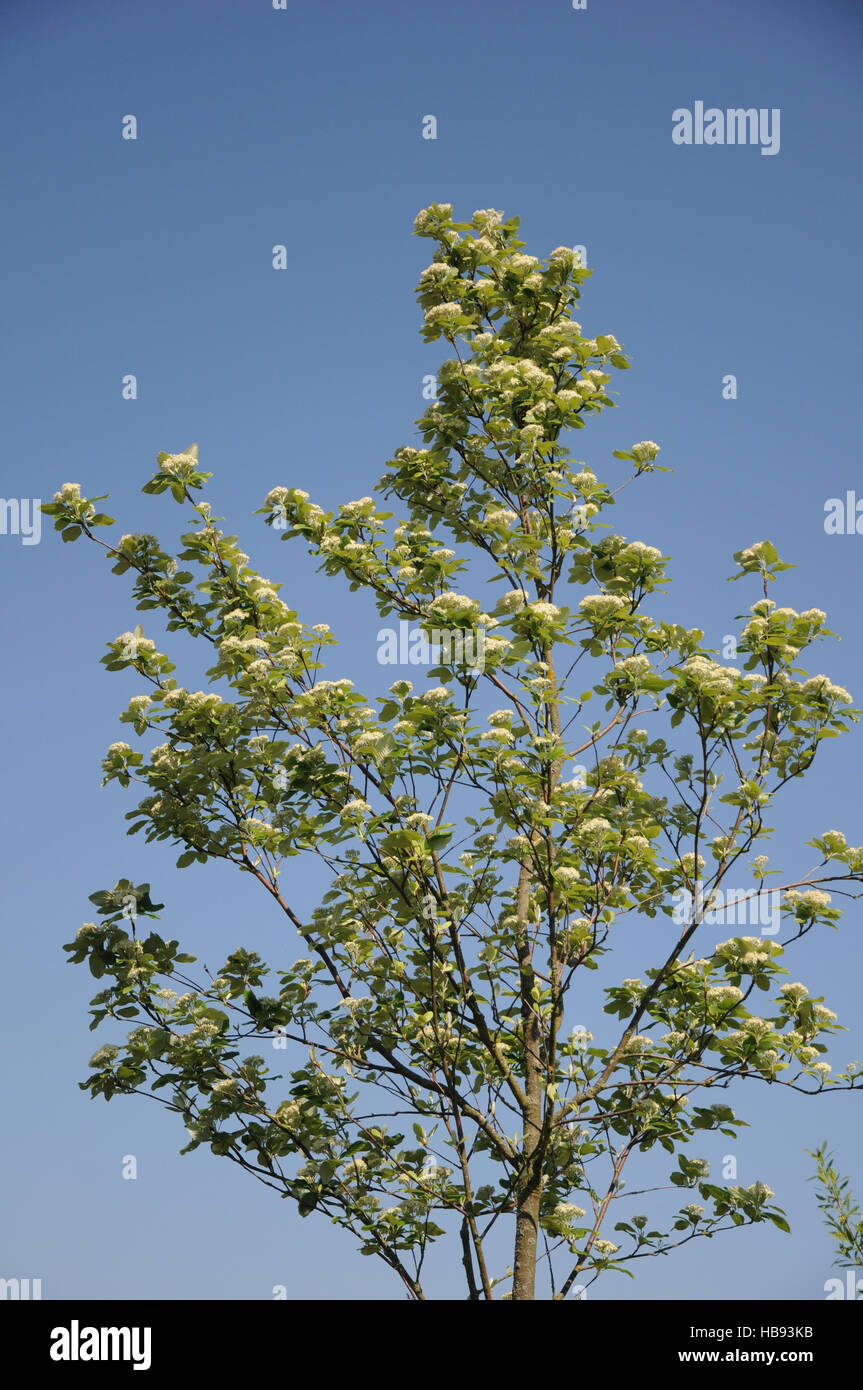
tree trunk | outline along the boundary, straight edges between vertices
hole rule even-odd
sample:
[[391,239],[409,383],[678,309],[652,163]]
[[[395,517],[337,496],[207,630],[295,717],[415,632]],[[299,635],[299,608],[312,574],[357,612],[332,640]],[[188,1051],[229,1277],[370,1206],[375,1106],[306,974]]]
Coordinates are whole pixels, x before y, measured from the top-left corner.
[[517,911],[522,927],[522,936],[518,951],[521,976],[522,1013],[525,1051],[525,1090],[523,1154],[524,1165],[516,1187],[516,1225],[512,1292],[514,1300],[533,1300],[535,1296],[536,1261],[541,1197],[542,1158],[541,1150],[543,1096],[540,1027],[532,996],[534,977],[528,923],[529,899],[531,882],[529,864],[521,865],[517,896]]
[[517,1191],[517,1207],[513,1278],[513,1300],[533,1300],[535,1295],[536,1260],[542,1187],[542,1163],[541,1142],[542,1120],[542,1075],[539,1050],[539,1025],[536,1017],[525,1021],[526,1045],[526,1093],[527,1103],[524,1116],[525,1127],[523,1148],[524,1168]]
[[[523,1150],[524,1166],[516,1192],[516,1226],[512,1292],[514,1300],[534,1300],[544,1157],[543,1126],[544,1080],[541,1027],[534,1008],[532,993],[535,978],[532,969],[532,950],[528,929],[531,877],[529,861],[521,865],[517,894],[517,912],[523,932],[519,953],[525,1050],[525,1084],[526,1104],[523,1112],[524,1132]],[[552,732],[561,738],[560,704],[556,698],[549,702]],[[550,768],[548,793],[549,799],[561,774],[563,759],[557,759]],[[555,679],[552,648],[547,648],[542,653],[551,679]],[[555,1011],[550,1038],[545,1040],[550,1046],[560,1024],[561,1015]]]

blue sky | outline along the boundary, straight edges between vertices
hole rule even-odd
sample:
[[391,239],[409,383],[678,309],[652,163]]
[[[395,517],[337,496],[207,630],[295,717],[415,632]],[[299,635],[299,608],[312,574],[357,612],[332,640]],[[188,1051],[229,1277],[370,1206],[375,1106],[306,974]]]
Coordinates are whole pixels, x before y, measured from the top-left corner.
[[[451,201],[459,217],[488,206],[519,214],[528,253],[582,243],[593,271],[578,314],[589,333],[615,333],[634,366],[614,379],[620,404],[579,435],[575,452],[603,475],[612,449],[653,438],[672,471],[623,496],[615,526],[673,556],[664,611],[719,643],[756,594],[726,583],[732,552],[766,536],[796,565],[777,594],[792,607],[820,606],[844,641],[822,648],[819,666],[861,698],[860,583],[863,537],[824,534],[824,501],[863,486],[859,434],[859,82],[863,13],[851,2],[595,0],[576,13],[567,0],[289,4],[281,13],[266,0],[153,0],[146,4],[5,0],[2,17],[3,336],[2,496],[48,500],[64,480],[79,481],[86,496],[105,493],[124,529],[176,535],[179,509],[139,493],[158,453],[198,441],[214,507],[308,623],[328,621],[343,640],[339,668],[370,694],[382,693],[374,611],[324,577],[252,515],[273,484],[302,485],[325,507],[368,493],[397,445],[414,441],[423,380],[443,354],[421,342],[413,288],[431,248],[410,235],[415,212],[432,201]],[[91,549],[63,547],[48,526],[38,546],[1,534],[3,680],[3,1095],[9,1135],[3,1151],[3,1277],[42,1277],[44,1297],[265,1299],[281,1283],[291,1298],[398,1298],[396,1285],[331,1226],[307,1220],[204,1150],[181,1159],[179,1123],[145,1101],[90,1102],[76,1087],[95,1043],[86,1026],[90,978],[67,967],[60,946],[90,914],[87,895],[123,876],[152,882],[167,932],[215,960],[242,942],[280,964],[284,929],[248,886],[216,866],[177,873],[172,853],[125,837],[123,792],[99,789],[100,761],[135,684],[100,667],[105,642],[137,621],[125,587]],[[735,1146],[741,1181],[767,1180],[791,1216],[793,1236],[757,1229],[706,1243],[591,1290],[595,1298],[821,1298],[831,1261],[803,1151],[827,1137],[852,1176],[860,1147],[859,1097],[744,1091],[738,1109],[753,1122]],[[790,873],[810,865],[805,840],[834,825],[859,844],[860,738],[856,731],[788,795],[776,833],[777,859]],[[851,1027],[831,1053],[835,1065],[860,1055],[861,907],[850,905],[841,930],[808,940],[793,968]],[[781,148],[674,145],[672,111],[705,106],[781,109]],[[138,1181],[121,1180],[123,1155],[138,1157]],[[289,270],[272,269],[273,245],[288,247]],[[138,140],[120,138],[124,115],[137,116]],[[138,400],[120,398],[125,374],[137,376]],[[722,399],[724,375],[737,376],[738,399]],[[421,138],[425,115],[437,116],[438,139]],[[718,1164],[729,1144],[719,1139],[702,1151]],[[437,1271],[431,1292],[447,1296],[445,1271]],[[299,901],[313,906],[312,884],[299,882]]]

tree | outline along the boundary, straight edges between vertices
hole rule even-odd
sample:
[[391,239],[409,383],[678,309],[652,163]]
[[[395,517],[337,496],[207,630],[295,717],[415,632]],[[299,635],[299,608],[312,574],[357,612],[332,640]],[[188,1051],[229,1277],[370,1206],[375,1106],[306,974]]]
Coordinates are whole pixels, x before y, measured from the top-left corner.
[[[373,596],[380,613],[421,629],[411,660],[432,652],[431,687],[398,679],[374,706],[343,676],[319,678],[335,640],[328,627],[308,627],[211,516],[196,448],[158,456],[158,470],[144,488],[194,508],[177,563],[149,533],[99,538],[112,521],[67,483],[46,508],[66,542],[84,535],[104,548],[116,574],[132,573],[137,606],[214,651],[207,693],[177,686],[172,662],[139,627],[108,644],[107,669],[135,671],[148,684],[120,718],[157,747],[110,745],[104,779],[143,788],[129,831],[179,846],[178,867],[224,859],[254,879],[298,930],[307,954],[278,968],[273,993],[263,993],[268,968],[247,941],[213,977],[174,941],[139,926],[159,913],[146,885],[124,880],[92,897],[98,913],[65,949],[108,985],[93,1000],[93,1020],[136,1020],[128,1039],[100,1047],[82,1086],[94,1095],[153,1094],[185,1120],[191,1150],[206,1144],[297,1204],[301,1214],[325,1213],[398,1274],[409,1297],[423,1299],[423,1262],[437,1239],[460,1251],[468,1299],[534,1299],[537,1289],[560,1300],[637,1260],[740,1225],[786,1222],[767,1185],[719,1185],[690,1146],[710,1130],[733,1136],[743,1121],[715,1094],[740,1079],[815,1093],[861,1085],[855,1064],[832,1079],[823,1038],[837,1030],[836,1016],[799,983],[779,983],[790,947],[840,917],[822,883],[847,893],[863,879],[863,851],[834,829],[810,840],[820,864],[774,889],[763,848],[771,803],[857,715],[846,690],[795,665],[804,649],[829,634],[823,612],[776,607],[767,590],[787,566],[768,541],[737,551],[735,575],[757,586],[738,641],[743,670],[721,664],[698,630],[650,617],[646,604],[666,581],[660,550],[614,533],[606,520],[621,490],[657,470],[658,445],[646,440],[615,452],[627,475],[615,483],[573,459],[564,440],[611,404],[611,372],[630,365],[613,335],[586,336],[570,314],[590,271],[564,246],[542,261],[523,253],[518,220],[485,209],[456,224],[449,204],[421,211],[414,230],[437,246],[418,288],[426,342],[446,341],[450,355],[438,371],[439,395],[418,423],[424,447],[398,448],[377,491],[398,505],[398,523],[368,495],[327,514],[297,487],[275,486],[261,511],[270,525],[306,542],[326,574]],[[701,1197],[659,1220],[641,1213],[622,1176],[633,1158],[664,1174],[651,1188]],[[653,954],[641,978],[594,977],[627,921],[653,925],[640,938]],[[292,859],[316,855],[331,885],[314,912],[297,912]],[[785,941],[771,928],[703,948],[716,921],[752,924],[781,891]],[[601,1038],[574,1022],[606,1012]],[[488,603],[474,596],[485,582],[504,586]],[[572,607],[563,602],[566,582],[584,592]]]
[[819,1183],[817,1201],[825,1220],[825,1224],[837,1245],[837,1264],[845,1268],[863,1267],[863,1218],[847,1179],[840,1174],[825,1142],[813,1151],[807,1151],[816,1161],[816,1171],[809,1180]]

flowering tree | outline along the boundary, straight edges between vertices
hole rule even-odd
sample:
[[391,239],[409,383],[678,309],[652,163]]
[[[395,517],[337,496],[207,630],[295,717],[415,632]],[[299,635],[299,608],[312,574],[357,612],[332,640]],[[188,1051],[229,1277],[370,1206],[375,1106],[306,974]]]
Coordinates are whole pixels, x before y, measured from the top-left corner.
[[[615,452],[625,475],[615,482],[571,458],[565,439],[610,404],[610,373],[630,365],[614,336],[588,337],[570,314],[589,272],[565,246],[543,261],[523,253],[517,221],[487,209],[458,224],[449,205],[431,205],[414,226],[437,249],[419,284],[426,342],[447,341],[437,400],[418,423],[424,446],[398,449],[377,491],[399,507],[399,523],[367,496],[327,514],[296,487],[274,487],[261,512],[272,526],[306,542],[327,575],[373,595],[381,614],[472,640],[447,644],[423,690],[402,678],[372,704],[338,673],[319,679],[335,640],[327,626],[308,627],[212,518],[196,450],[162,455],[145,493],[168,493],[195,513],[176,560],[148,533],[101,540],[110,520],[68,483],[46,508],[66,541],[84,535],[105,548],[116,574],[132,573],[139,610],[160,610],[168,628],[212,645],[211,689],[192,693],[175,682],[172,662],[139,627],[108,644],[108,670],[134,669],[146,685],[120,718],[151,746],[110,745],[104,778],[143,789],[129,830],[179,846],[178,867],[225,859],[256,881],[299,933],[302,957],[280,963],[267,994],[268,968],[247,941],[213,975],[141,921],[159,912],[146,885],[124,880],[92,897],[98,916],[65,949],[107,985],[93,1000],[93,1020],[136,1021],[126,1040],[99,1048],[84,1086],[95,1096],[146,1092],[179,1114],[190,1133],[184,1152],[206,1144],[309,1213],[323,1212],[396,1273],[411,1298],[423,1299],[424,1262],[435,1241],[453,1242],[469,1299],[567,1297],[605,1272],[723,1230],[767,1220],[788,1229],[768,1187],[717,1184],[692,1146],[706,1131],[732,1135],[742,1122],[715,1093],[740,1079],[812,1093],[860,1085],[854,1064],[834,1078],[822,1054],[837,1017],[799,983],[780,983],[791,947],[840,916],[822,883],[846,892],[863,879],[863,854],[834,829],[810,840],[819,865],[781,885],[785,940],[761,932],[710,944],[724,884],[755,905],[768,893],[767,820],[773,800],[856,715],[846,690],[796,665],[803,650],[827,634],[824,612],[776,607],[767,590],[785,566],[767,541],[736,553],[737,574],[757,589],[738,640],[743,670],[719,663],[700,632],[649,616],[649,599],[665,581],[660,551],[614,533],[606,521],[621,489],[657,469],[658,446],[648,440]],[[642,923],[643,978],[597,977],[621,929]],[[310,915],[297,908],[294,857],[304,853],[324,865],[330,888]],[[651,1178],[653,1217],[624,1182],[632,1162]]]

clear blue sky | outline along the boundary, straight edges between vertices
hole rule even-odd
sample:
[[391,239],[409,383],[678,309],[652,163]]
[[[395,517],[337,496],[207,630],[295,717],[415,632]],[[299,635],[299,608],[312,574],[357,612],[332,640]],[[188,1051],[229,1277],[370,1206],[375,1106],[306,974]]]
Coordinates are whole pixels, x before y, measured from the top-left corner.
[[[489,206],[520,214],[528,252],[584,243],[593,269],[579,315],[589,333],[613,332],[627,348],[634,370],[616,377],[620,404],[578,437],[577,455],[603,473],[613,448],[653,438],[670,468],[617,509],[617,528],[674,556],[667,612],[718,643],[755,594],[725,583],[733,551],[767,536],[796,566],[778,595],[794,607],[821,606],[844,641],[821,649],[820,667],[863,699],[860,599],[863,537],[824,535],[824,500],[862,486],[859,409],[861,9],[848,1],[593,0],[579,13],[565,0],[463,0],[300,3],[277,13],[269,0],[3,1],[0,69],[3,305],[2,496],[47,499],[67,479],[104,494],[124,528],[174,536],[180,509],[139,493],[158,452],[198,442],[214,505],[308,622],[328,621],[345,640],[340,667],[371,695],[385,688],[375,661],[376,613],[315,573],[300,547],[281,544],[252,513],[273,484],[303,485],[324,506],[368,493],[397,445],[414,441],[422,378],[442,355],[420,341],[413,289],[430,247],[410,234],[418,208],[449,200],[462,217]],[[333,1227],[308,1220],[204,1149],[181,1159],[179,1123],[146,1101],[92,1102],[75,1087],[96,1044],[86,1025],[90,977],[66,965],[60,947],[91,914],[87,895],[123,876],[149,881],[167,907],[162,928],[214,963],[241,942],[279,963],[295,946],[247,883],[215,868],[176,872],[173,853],[125,837],[123,792],[99,789],[101,758],[135,683],[100,667],[105,642],[136,622],[127,589],[88,547],[63,547],[50,527],[37,546],[0,534],[3,648],[3,1042],[2,1276],[42,1277],[44,1297],[268,1298],[279,1283],[295,1298],[399,1298],[397,1286]],[[722,1238],[604,1282],[595,1297],[821,1299],[831,1260],[802,1149],[829,1137],[846,1172],[860,1166],[860,1096],[799,1097],[744,1089],[738,1108],[753,1123],[736,1144],[740,1181],[768,1180],[792,1218],[793,1236],[757,1229]],[[835,826],[860,843],[861,733],[854,732],[788,797],[775,848],[789,874],[809,865],[808,837]],[[809,940],[793,969],[851,1025],[830,1054],[836,1066],[863,1053],[860,1001],[863,910],[852,904],[841,931]],[[672,110],[705,106],[781,108],[781,150],[672,144]],[[708,1137],[700,1151],[718,1165],[729,1141]],[[271,269],[273,244],[288,246],[289,271]],[[137,1155],[138,1181],[121,1180],[123,1155]],[[138,400],[120,399],[124,374],[138,376]],[[138,141],[120,139],[124,115],[137,116]],[[738,400],[721,399],[726,373],[738,377]],[[437,141],[420,138],[426,114],[438,119]]]

